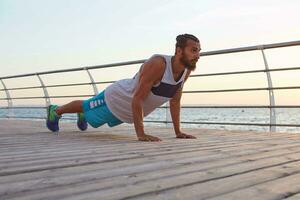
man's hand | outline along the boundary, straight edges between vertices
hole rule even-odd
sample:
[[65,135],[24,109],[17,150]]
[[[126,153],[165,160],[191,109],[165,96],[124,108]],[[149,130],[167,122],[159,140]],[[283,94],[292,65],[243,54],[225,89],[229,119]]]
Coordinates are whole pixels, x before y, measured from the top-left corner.
[[189,135],[181,132],[176,134],[176,138],[187,139],[196,139],[196,137],[191,135]]
[[145,134],[141,135],[139,135],[138,138],[139,141],[152,141],[150,142],[155,141],[156,142],[157,141],[161,141],[161,139],[157,137]]

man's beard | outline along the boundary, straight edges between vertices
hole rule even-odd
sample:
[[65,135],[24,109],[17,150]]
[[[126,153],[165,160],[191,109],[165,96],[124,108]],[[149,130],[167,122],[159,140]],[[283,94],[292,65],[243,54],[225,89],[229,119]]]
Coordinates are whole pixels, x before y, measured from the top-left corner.
[[183,52],[183,56],[180,58],[180,62],[183,64],[185,68],[189,70],[194,71],[196,67],[196,64],[198,60],[196,59],[189,61],[184,53]]

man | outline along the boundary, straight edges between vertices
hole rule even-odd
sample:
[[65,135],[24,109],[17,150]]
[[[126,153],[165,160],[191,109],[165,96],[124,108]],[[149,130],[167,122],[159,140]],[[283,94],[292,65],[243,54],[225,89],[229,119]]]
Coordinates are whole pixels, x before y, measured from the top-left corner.
[[143,64],[133,79],[126,79],[120,80],[107,87],[105,90],[96,96],[87,100],[81,101],[80,100],[74,101],[60,107],[51,104],[48,108],[47,127],[52,131],[59,131],[58,121],[63,113],[78,113],[77,127],[82,130],[87,130],[87,122],[95,128],[107,123],[111,127],[118,125],[124,122],[129,123],[134,123],[136,134],[139,141],[160,141],[160,138],[144,133],[143,118],[152,112],[156,108],[169,101],[174,130],[177,138],[197,138],[193,136],[183,133],[180,128],[180,101],[182,93],[182,87],[192,71],[196,68],[196,64],[200,56],[200,41],[194,36],[189,34],[177,35],[176,42],[175,56],[159,55],[154,55]]

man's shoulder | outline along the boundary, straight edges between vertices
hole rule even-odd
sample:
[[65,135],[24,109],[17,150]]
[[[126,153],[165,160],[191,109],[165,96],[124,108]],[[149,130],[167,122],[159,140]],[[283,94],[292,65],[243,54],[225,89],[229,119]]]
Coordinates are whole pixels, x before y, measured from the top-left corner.
[[165,70],[166,66],[166,62],[167,63],[164,57],[160,54],[156,54],[150,57],[143,65],[141,73],[143,77],[144,76],[156,79],[160,79]]
[[167,62],[166,59],[169,59],[167,58],[171,56],[168,55],[160,54],[155,54],[151,56],[146,62],[149,62],[156,65],[163,66],[163,67],[165,66]]
[[159,54],[154,54],[148,59],[157,58],[155,59],[160,59],[166,61],[164,60],[168,59],[172,57],[171,55]]

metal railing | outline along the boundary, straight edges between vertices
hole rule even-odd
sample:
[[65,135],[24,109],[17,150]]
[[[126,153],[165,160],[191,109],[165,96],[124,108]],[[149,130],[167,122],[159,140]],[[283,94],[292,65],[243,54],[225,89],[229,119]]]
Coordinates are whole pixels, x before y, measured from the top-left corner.
[[[32,73],[2,77],[0,79],[3,89],[0,90],[5,92],[6,98],[0,98],[0,101],[7,101],[7,107],[0,107],[0,109],[5,109],[9,110],[16,109],[26,109],[45,108],[51,104],[51,99],[56,98],[83,97],[90,97],[98,94],[97,84],[109,84],[115,81],[108,81],[96,82],[90,72],[91,70],[115,67],[119,67],[128,65],[141,64],[147,60],[135,60],[137,61],[124,62],[109,64],[76,68]],[[223,122],[195,122],[183,121],[182,124],[203,124],[226,125],[258,126],[268,126],[270,131],[275,132],[277,126],[294,127],[300,127],[300,124],[280,124],[276,123],[276,115],[275,108],[300,108],[300,105],[289,106],[287,105],[276,105],[274,94],[274,90],[287,90],[300,89],[300,86],[282,87],[273,87],[271,72],[280,71],[300,70],[300,67],[279,68],[273,69],[269,69],[267,59],[264,50],[269,49],[296,46],[300,46],[300,41],[294,41],[290,42],[287,42],[253,46],[238,48],[226,49],[222,50],[205,52],[201,53],[201,56],[210,56],[228,54],[255,51],[260,51],[262,54],[262,58],[264,62],[265,69],[261,70],[240,71],[226,72],[221,73],[199,74],[191,75],[190,78],[210,76],[222,76],[240,74],[265,73],[268,84],[268,87],[258,88],[237,88],[218,90],[199,90],[183,91],[183,93],[219,93],[230,92],[253,91],[268,91],[269,97],[269,105],[265,106],[181,106],[186,109],[193,108],[265,108],[269,109],[270,121],[269,123],[245,123]],[[79,83],[62,84],[50,85],[45,85],[42,79],[41,75],[70,72],[74,72],[77,71],[85,71],[91,82]],[[75,86],[81,86],[83,85],[91,85],[94,92],[93,94],[71,95],[53,96],[49,96],[47,88]],[[36,76],[40,82],[40,86],[21,87],[9,88],[6,87],[5,80],[10,79],[26,77],[33,77]],[[45,107],[15,106],[13,106],[13,100],[17,100],[20,99],[45,99]],[[32,89],[37,89],[39,88],[43,90],[43,96],[21,97],[12,97],[9,91]],[[160,123],[172,123],[166,119],[166,121],[157,121],[145,120],[145,122]],[[170,107],[168,106],[159,107],[167,110]],[[11,114],[8,114],[7,118],[9,118]],[[33,119],[37,117],[29,117]]]

